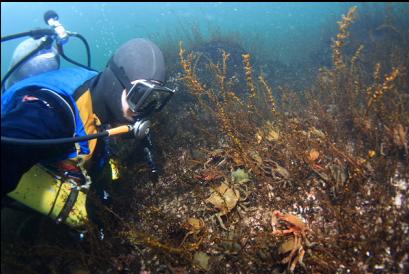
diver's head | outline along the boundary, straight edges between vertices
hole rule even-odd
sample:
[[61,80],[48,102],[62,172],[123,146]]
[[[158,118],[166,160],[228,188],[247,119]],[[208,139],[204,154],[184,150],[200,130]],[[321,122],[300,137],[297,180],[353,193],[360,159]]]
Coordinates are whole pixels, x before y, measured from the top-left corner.
[[[48,49],[47,48],[43,49],[38,52],[32,57],[19,66],[10,76],[6,82],[6,88],[8,88],[15,83],[24,79],[46,72],[59,69],[60,63],[60,59],[58,54],[56,50],[52,47]],[[29,54],[34,50],[38,48],[43,41],[41,39],[37,39],[29,38],[20,43],[16,48],[13,53],[12,60],[11,58],[10,68],[14,67],[17,63]]]
[[154,43],[149,40],[140,38],[136,38],[129,41],[120,47],[114,54],[109,61],[105,69],[100,75],[93,89],[94,107],[96,113],[103,123],[128,123],[138,118],[142,118],[147,116],[153,112],[160,110],[170,97],[166,98],[174,92],[162,86],[165,80],[165,64],[163,55],[161,51]]

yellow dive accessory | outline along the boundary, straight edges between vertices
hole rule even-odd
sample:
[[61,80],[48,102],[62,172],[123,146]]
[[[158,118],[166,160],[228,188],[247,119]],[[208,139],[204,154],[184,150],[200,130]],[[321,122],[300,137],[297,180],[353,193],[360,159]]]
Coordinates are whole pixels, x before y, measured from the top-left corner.
[[116,160],[112,159],[110,159],[109,162],[111,168],[112,174],[112,180],[115,180],[119,179],[120,175],[119,173],[118,164]]
[[8,196],[37,211],[52,218],[58,222],[62,222],[74,228],[81,228],[88,219],[86,207],[86,193],[78,188],[75,184],[68,179],[59,178],[53,175],[43,167],[39,165],[35,165],[27,172],[23,175],[16,189],[12,192],[8,194]]
[[[62,222],[74,228],[79,229],[83,227],[88,219],[88,215],[86,207],[87,191],[91,184],[90,179],[82,165],[83,159],[78,158],[80,161],[78,166],[85,178],[84,184],[78,183],[69,177],[55,172],[39,164],[34,166],[27,172],[22,177],[16,189],[7,195],[12,198],[34,210],[50,217],[59,223]],[[149,120],[139,120],[133,125],[126,125],[115,128],[99,133],[81,137],[54,139],[54,143],[63,143],[84,140],[106,136],[110,136],[132,132],[138,138],[144,138],[149,132],[149,128],[150,124]],[[48,141],[43,139],[39,140],[9,138],[12,143],[19,143],[41,144]],[[109,162],[112,172],[112,179],[115,180],[119,178],[118,164],[113,160]],[[4,138],[8,138],[2,136],[2,143]]]

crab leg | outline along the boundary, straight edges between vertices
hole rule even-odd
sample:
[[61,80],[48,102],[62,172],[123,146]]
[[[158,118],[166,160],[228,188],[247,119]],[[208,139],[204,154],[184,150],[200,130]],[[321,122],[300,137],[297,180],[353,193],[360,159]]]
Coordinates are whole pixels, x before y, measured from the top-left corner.
[[180,245],[178,246],[181,247],[189,235],[193,234],[193,232],[188,232],[184,237]]
[[290,229],[286,229],[288,230],[277,230],[272,232],[272,235],[283,235],[290,234],[294,232],[294,230]]
[[[288,263],[288,267],[294,263],[294,259],[292,262],[292,258],[293,259],[295,254],[298,250],[298,248],[293,248],[288,256],[281,261],[281,263]],[[296,243],[297,242],[297,238],[294,238],[294,242]],[[297,246],[297,245],[298,244],[294,245]]]
[[216,216],[219,222],[221,227],[225,230],[228,230],[225,226],[222,219],[221,218],[220,214],[216,214]]
[[293,272],[296,266],[297,262],[301,264],[299,265],[303,265],[302,261],[305,251],[303,250],[298,250],[298,254],[291,264],[291,266],[289,268],[290,272]]
[[297,255],[293,260],[288,266],[290,271],[293,272],[298,262],[302,262],[303,257],[305,252],[304,251],[303,247],[299,245],[301,245],[301,238],[297,237],[296,237],[298,244],[296,245],[301,247],[299,247],[293,250],[297,252]]

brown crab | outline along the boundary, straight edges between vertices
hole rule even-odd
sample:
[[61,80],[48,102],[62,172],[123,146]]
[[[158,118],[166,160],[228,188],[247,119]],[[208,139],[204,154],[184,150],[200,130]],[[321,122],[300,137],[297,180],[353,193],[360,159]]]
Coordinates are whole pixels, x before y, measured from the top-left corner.
[[[201,233],[205,227],[205,224],[203,220],[202,219],[194,218],[189,218],[186,222],[182,224],[182,228],[184,228],[187,232],[179,246],[182,246],[184,242],[185,242],[189,235],[197,235]],[[200,245],[201,242],[203,238],[202,236],[196,245]]]
[[[283,263],[288,263],[288,270],[293,272],[297,264],[298,263],[303,264],[302,262],[305,252],[302,244],[303,240],[309,245],[306,234],[309,229],[307,225],[297,216],[290,214],[284,214],[277,210],[272,213],[273,214],[271,222],[273,229],[272,235],[280,236],[290,234],[294,235],[284,242],[280,247],[279,251],[282,255],[290,252],[288,256],[284,258],[281,262]],[[285,222],[289,229],[281,230],[274,230],[277,223],[277,218]]]
[[194,178],[198,180],[209,181],[217,180],[222,178],[224,177],[224,173],[216,167],[217,168],[214,167],[203,170],[200,174],[195,175]]
[[220,166],[224,164],[226,160],[226,154],[224,150],[222,149],[216,149],[214,150],[209,152],[208,154],[208,158],[204,164],[204,169],[205,169],[209,168],[207,166],[212,163],[215,164],[217,165],[215,166]]
[[[232,173],[232,177],[231,182],[226,180],[219,185],[218,187],[212,188],[210,197],[206,199],[206,203],[211,203],[219,212],[214,215],[218,220],[220,224],[223,229],[227,230],[221,218],[223,216],[227,214],[231,211],[238,205],[244,209],[245,211],[245,207],[239,203],[246,200],[250,193],[247,186],[244,184],[250,181],[247,174],[242,170],[240,169]],[[244,197],[240,194],[244,194]]]
[[287,169],[286,169],[280,165],[275,161],[271,160],[265,160],[265,161],[268,165],[265,166],[264,169],[265,170],[267,174],[271,175],[274,179],[277,179],[281,181],[283,180],[285,181],[289,179],[290,178],[290,174]]

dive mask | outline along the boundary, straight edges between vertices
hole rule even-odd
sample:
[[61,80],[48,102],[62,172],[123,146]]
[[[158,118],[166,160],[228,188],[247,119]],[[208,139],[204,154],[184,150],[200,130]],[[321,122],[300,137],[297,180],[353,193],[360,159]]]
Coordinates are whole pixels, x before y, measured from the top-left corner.
[[153,112],[157,112],[161,110],[171,98],[175,91],[166,87],[164,87],[155,81],[149,80],[136,80],[131,87],[128,92],[126,98],[131,110],[135,113],[148,114]]
[[114,75],[120,83],[123,88],[127,90],[126,100],[129,105],[132,112],[137,113],[141,117],[145,117],[153,113],[160,111],[167,103],[171,98],[176,91],[166,87],[164,87],[160,82],[153,80],[136,80],[131,82],[125,73],[124,69],[122,67],[118,67],[114,62],[110,62],[109,66]]

